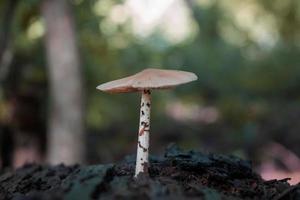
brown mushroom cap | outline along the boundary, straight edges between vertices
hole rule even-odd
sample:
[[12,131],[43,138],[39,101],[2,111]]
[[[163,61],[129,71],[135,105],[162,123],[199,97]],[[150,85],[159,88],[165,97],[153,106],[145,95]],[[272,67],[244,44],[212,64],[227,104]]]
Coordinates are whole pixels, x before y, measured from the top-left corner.
[[128,77],[108,82],[97,86],[97,90],[98,89],[105,92],[114,93],[121,93],[134,92],[143,90],[148,89],[159,89],[172,88],[179,85],[193,81],[199,79],[194,73],[176,70],[165,70],[149,68],[138,73]]

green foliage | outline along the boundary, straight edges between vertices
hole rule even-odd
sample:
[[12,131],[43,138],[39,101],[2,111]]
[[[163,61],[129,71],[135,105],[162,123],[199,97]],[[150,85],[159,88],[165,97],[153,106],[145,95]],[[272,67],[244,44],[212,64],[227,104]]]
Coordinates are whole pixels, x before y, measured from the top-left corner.
[[[199,77],[199,81],[177,89],[160,98],[160,93],[154,96],[155,107],[152,114],[159,119],[164,117],[166,102],[179,99],[203,106],[208,105],[216,107],[220,112],[220,121],[231,124],[235,132],[243,133],[250,122],[255,125],[263,118],[273,117],[268,114],[273,105],[294,103],[299,106],[300,92],[300,69],[299,65],[300,49],[300,31],[299,27],[300,5],[299,0],[237,1],[239,0],[213,1],[208,5],[204,5],[198,1],[188,8],[195,26],[195,33],[184,41],[174,44],[168,41],[159,30],[143,40],[132,32],[132,18],[121,24],[117,24],[109,21],[109,13],[115,6],[123,3],[123,1],[112,1],[102,0],[102,13],[95,12],[95,5],[101,1],[93,0],[71,0],[71,4],[75,18],[76,29],[86,87],[87,101],[87,125],[91,128],[103,128],[117,122],[129,123],[134,128],[137,121],[139,99],[138,95],[109,95],[98,92],[95,88],[98,84],[132,74],[147,67],[158,67],[191,71],[195,72]],[[35,20],[41,20],[40,11],[40,0],[19,1],[15,19],[13,25],[13,47],[18,56],[14,59],[21,58],[33,66],[33,73],[38,73],[34,69],[39,67],[46,75],[42,36],[32,39],[28,35],[28,30]],[[244,25],[237,22],[242,19],[237,14],[240,8],[253,8],[252,13],[257,23],[251,24],[247,27],[247,17]],[[266,40],[262,42],[264,35],[257,36],[253,30],[264,31],[271,27]],[[265,28],[261,29],[253,26],[265,23]],[[33,74],[32,79],[42,76]],[[193,126],[200,126],[196,122]],[[20,63],[21,68],[25,63]]]

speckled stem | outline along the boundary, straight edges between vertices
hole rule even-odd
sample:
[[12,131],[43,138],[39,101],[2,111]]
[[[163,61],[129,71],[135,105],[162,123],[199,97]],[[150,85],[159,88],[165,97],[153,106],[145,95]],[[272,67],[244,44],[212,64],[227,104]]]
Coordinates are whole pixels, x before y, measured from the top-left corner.
[[141,101],[140,116],[140,120],[138,138],[137,152],[136,165],[135,177],[137,177],[139,173],[148,173],[149,159],[148,160],[149,154],[149,139],[150,123],[150,119],[151,99],[151,94],[150,90],[144,90],[142,93]]

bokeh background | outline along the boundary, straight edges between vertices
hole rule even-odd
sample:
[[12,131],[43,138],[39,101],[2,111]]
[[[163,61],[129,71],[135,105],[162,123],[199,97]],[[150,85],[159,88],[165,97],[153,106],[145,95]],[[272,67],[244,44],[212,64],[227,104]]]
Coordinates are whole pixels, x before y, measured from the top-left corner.
[[135,73],[149,67],[190,71],[198,74],[199,80],[179,87],[174,90],[153,92],[151,139],[151,153],[159,155],[170,142],[175,142],[184,148],[219,153],[232,154],[252,161],[255,169],[267,179],[291,177],[293,183],[300,182],[300,28],[300,1],[296,0],[114,0],[0,0],[0,140],[2,168],[22,166],[25,162],[54,163],[64,162],[69,165],[76,162],[90,164],[116,162],[130,154],[135,154],[136,150],[140,94],[122,94],[114,95],[102,93],[94,88],[99,84]]

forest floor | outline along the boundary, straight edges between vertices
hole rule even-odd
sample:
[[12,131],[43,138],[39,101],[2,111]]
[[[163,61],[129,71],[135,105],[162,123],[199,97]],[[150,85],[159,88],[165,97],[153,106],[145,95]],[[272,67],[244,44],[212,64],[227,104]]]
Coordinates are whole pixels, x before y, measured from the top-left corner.
[[300,199],[300,184],[291,186],[288,182],[288,178],[281,180],[273,180],[265,181],[257,174],[253,170],[250,163],[233,156],[229,156],[212,154],[204,154],[199,152],[189,151],[183,151],[173,144],[167,148],[163,157],[151,157],[150,161],[149,176],[141,176],[137,179],[133,179],[135,158],[134,156],[129,156],[121,162],[117,164],[113,164],[86,166],[63,166],[65,165],[51,166],[27,165],[14,171],[3,173],[0,177],[0,200],[12,199],[17,200],[35,200],[39,199],[46,200],[56,200],[65,199],[69,200],[100,199],[207,199],[211,200],[226,199],[273,199],[277,200],[290,199]]

